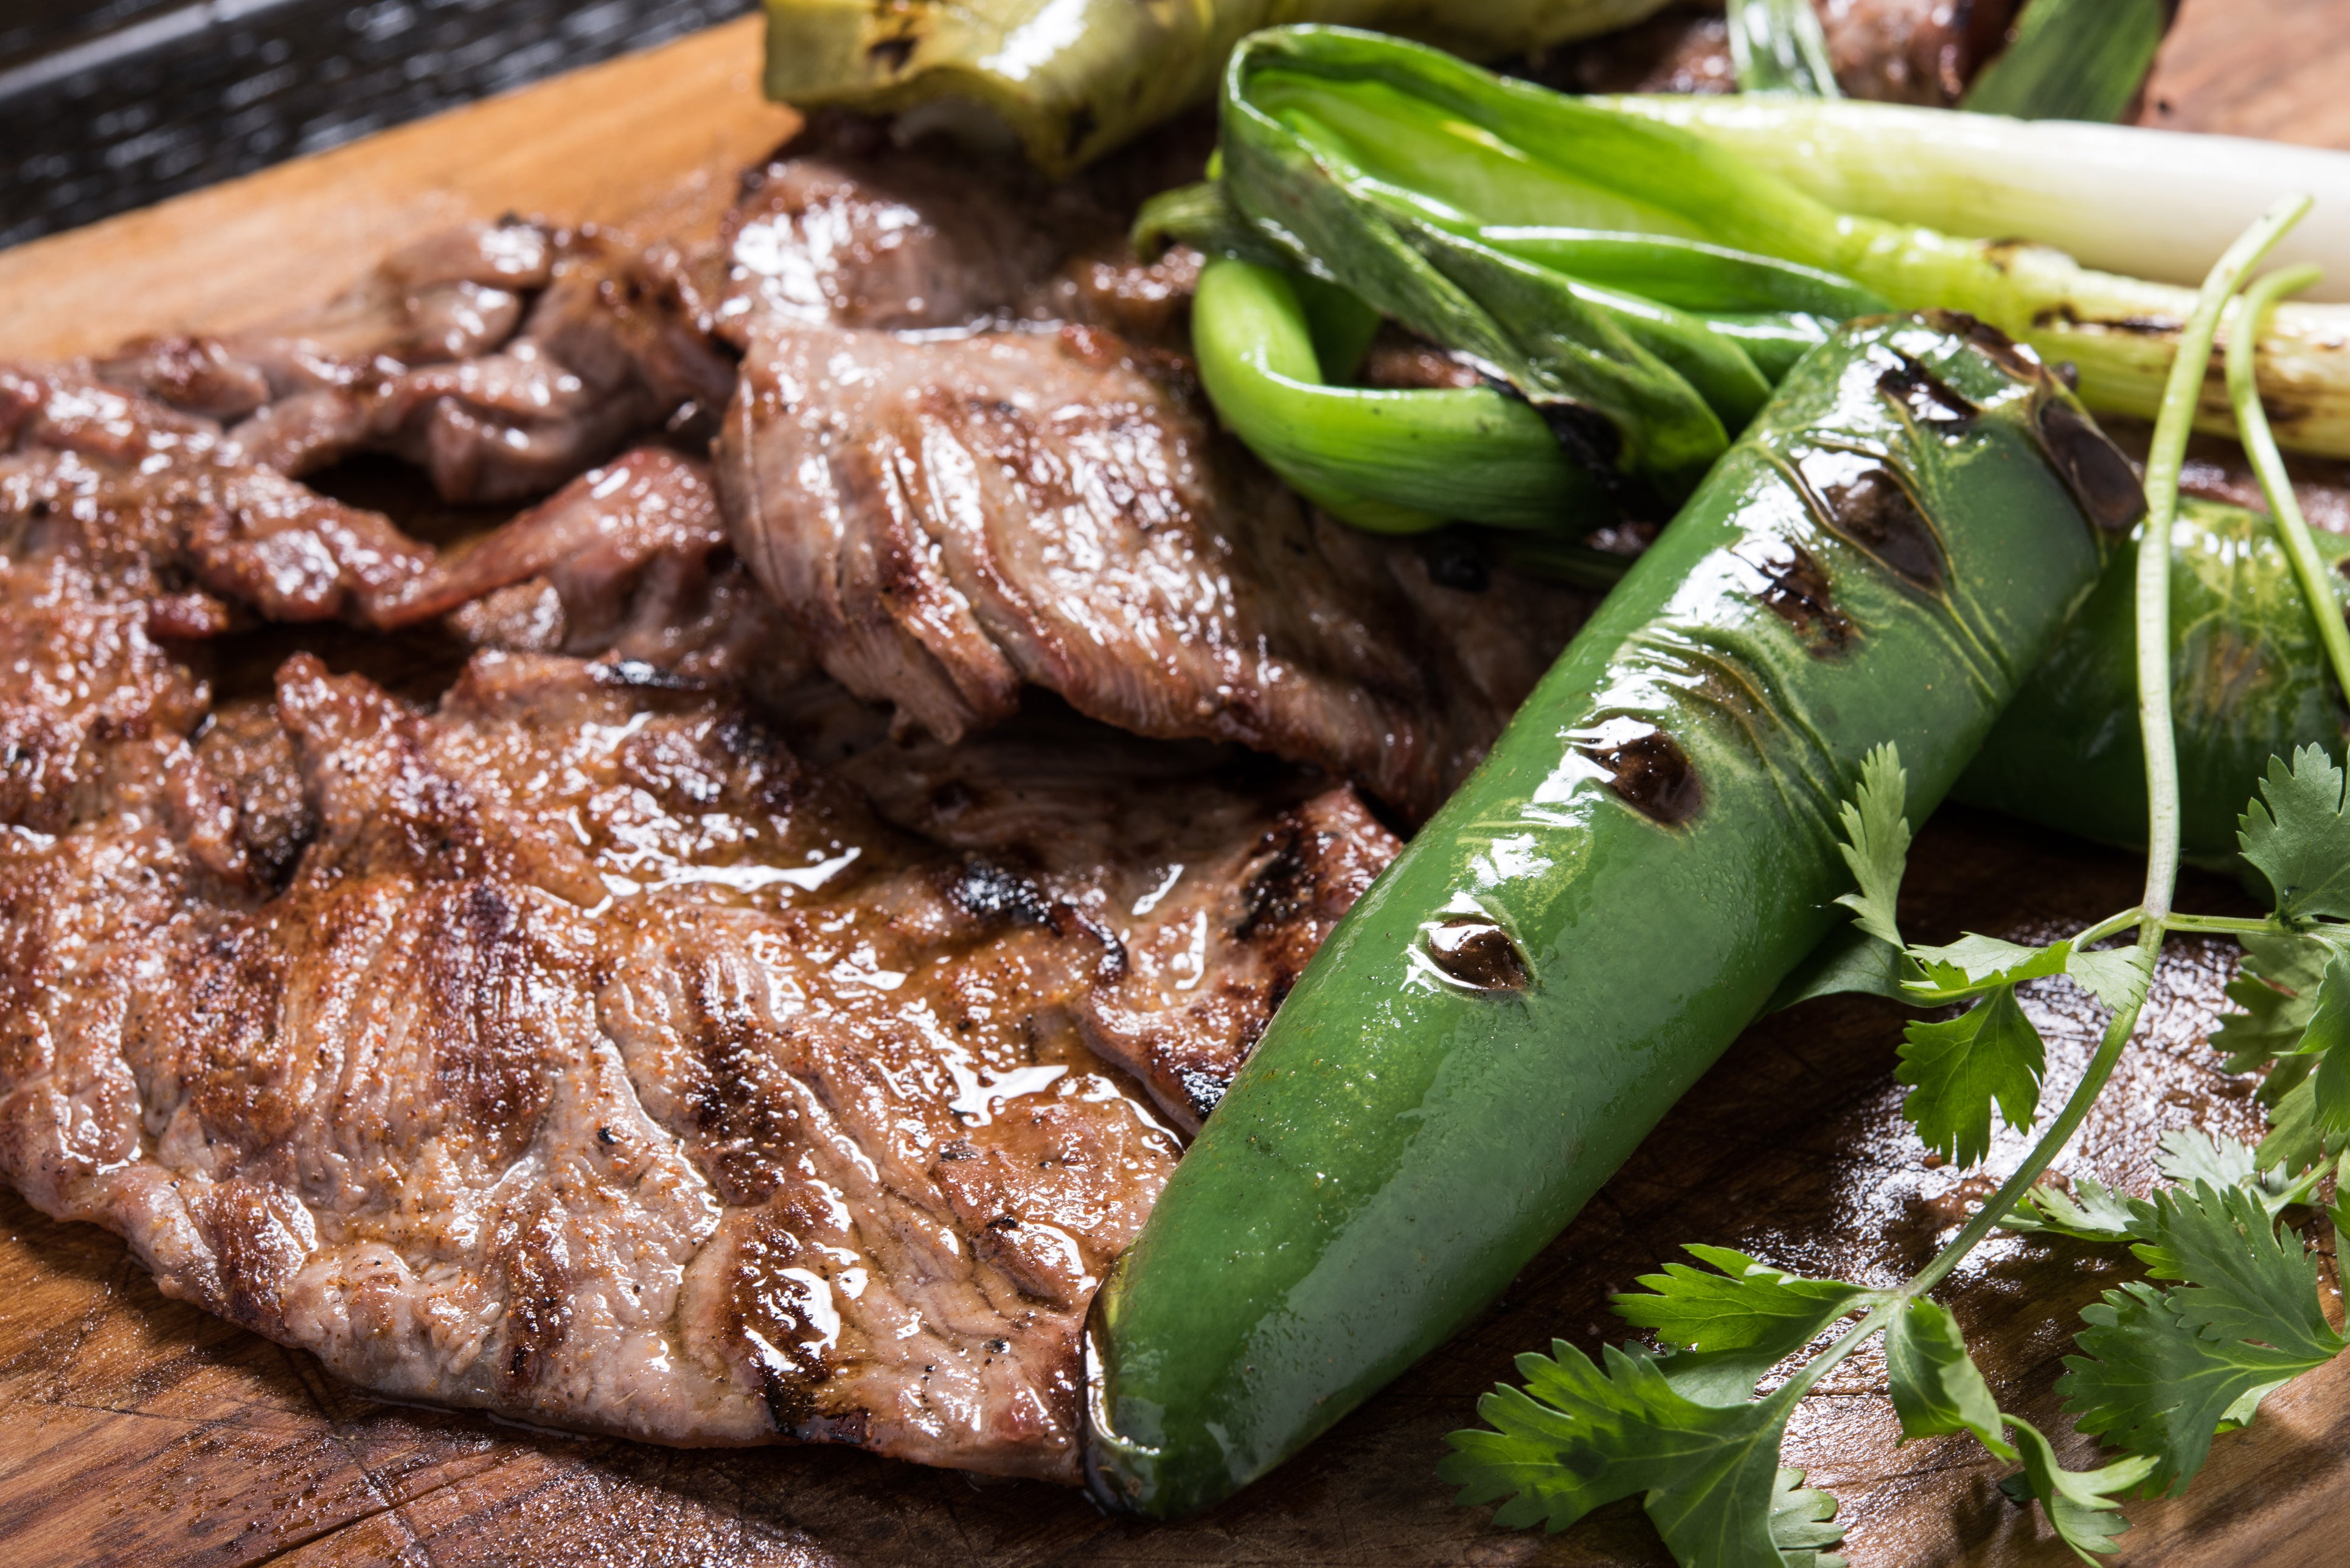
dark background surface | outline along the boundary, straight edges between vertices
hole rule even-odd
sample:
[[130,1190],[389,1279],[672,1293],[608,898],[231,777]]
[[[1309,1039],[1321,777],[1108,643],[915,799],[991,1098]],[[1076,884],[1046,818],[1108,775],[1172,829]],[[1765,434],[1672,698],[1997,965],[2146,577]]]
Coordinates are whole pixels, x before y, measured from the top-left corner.
[[96,220],[443,109],[687,33],[751,9],[756,0],[0,0],[0,247]]

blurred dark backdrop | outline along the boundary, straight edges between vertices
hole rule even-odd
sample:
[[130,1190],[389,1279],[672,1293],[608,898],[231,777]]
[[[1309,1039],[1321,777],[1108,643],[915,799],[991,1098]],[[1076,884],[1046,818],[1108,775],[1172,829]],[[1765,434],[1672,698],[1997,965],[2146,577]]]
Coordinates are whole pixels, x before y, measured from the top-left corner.
[[569,68],[677,36],[749,10],[756,0],[0,0],[0,247],[82,223]]

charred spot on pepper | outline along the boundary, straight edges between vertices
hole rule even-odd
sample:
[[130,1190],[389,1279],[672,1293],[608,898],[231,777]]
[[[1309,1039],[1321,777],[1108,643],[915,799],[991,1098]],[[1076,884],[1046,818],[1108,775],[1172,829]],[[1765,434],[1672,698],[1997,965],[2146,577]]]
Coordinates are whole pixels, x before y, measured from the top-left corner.
[[2032,323],[2036,329],[2058,327],[2109,330],[2137,336],[2171,335],[2182,331],[2185,324],[2180,318],[2155,316],[2131,316],[2114,317],[2082,317],[2068,301],[2036,311]]
[[1671,737],[1658,730],[1650,729],[1614,745],[1598,749],[1583,748],[1580,753],[1609,774],[1613,789],[1632,807],[1651,819],[1666,826],[1679,826],[1692,820],[1703,806],[1703,789],[1689,756]]
[[1487,375],[1483,383],[1532,408],[1544,421],[1563,454],[1595,478],[1620,521],[1668,521],[1676,512],[1646,480],[1627,472],[1618,465],[1623,447],[1621,433],[1607,418],[1580,404],[1564,400],[1533,400],[1509,381]]
[[1898,576],[1923,589],[1939,590],[1946,576],[1941,544],[1904,480],[1882,460],[1867,454],[1829,448],[1816,448],[1795,455],[1793,464],[1816,513],[1830,530],[1877,559]]
[[1877,381],[1880,393],[1909,413],[1917,421],[1949,435],[1964,431],[1981,412],[1978,406],[1945,382],[1923,363],[1908,354],[1881,345],[1871,348],[1871,358],[1883,365]]
[[1824,566],[1807,550],[1791,542],[1774,539],[1752,542],[1732,553],[1762,577],[1763,585],[1756,598],[1792,627],[1814,656],[1825,657],[1844,651],[1855,634],[1851,621],[1834,605],[1832,586]]
[[1424,929],[1424,947],[1430,961],[1450,979],[1468,989],[1487,992],[1523,992],[1532,985],[1531,968],[1513,938],[1497,923],[1482,915],[1461,913],[1447,916]]
[[2106,532],[2125,533],[2147,514],[2145,493],[2136,469],[2098,426],[2068,403],[2052,398],[2041,404],[2034,418],[2034,430],[2045,456],[2092,524]]
[[918,39],[910,34],[877,40],[867,47],[868,58],[883,71],[894,75],[904,71],[917,47]]
[[2040,379],[2045,367],[2033,349],[2017,342],[2002,330],[1967,312],[1938,309],[1921,313],[1924,320],[1940,331],[1964,339],[1985,358],[2018,379],[2029,382]]

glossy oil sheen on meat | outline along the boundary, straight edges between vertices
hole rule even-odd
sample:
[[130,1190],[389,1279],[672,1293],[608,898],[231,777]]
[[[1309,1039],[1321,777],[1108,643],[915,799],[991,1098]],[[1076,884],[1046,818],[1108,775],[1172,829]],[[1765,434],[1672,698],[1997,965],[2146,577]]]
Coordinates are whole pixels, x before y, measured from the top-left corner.
[[[744,695],[754,640],[781,689],[806,658],[729,565],[699,466],[651,449],[631,453],[448,559],[255,462],[212,419],[63,375],[8,374],[0,397],[0,1173],[45,1210],[120,1231],[167,1291],[292,1345],[377,1391],[679,1444],[829,1440],[983,1471],[1074,1480],[1076,1334],[1087,1297],[1321,937],[1396,848],[1349,791],[1295,767],[1124,738],[1047,704],[966,749],[889,738],[872,711],[818,687],[789,722],[839,771],[816,768]],[[482,650],[446,695],[421,705],[300,655],[258,697],[215,701],[210,650],[262,618],[399,627],[452,607]]]

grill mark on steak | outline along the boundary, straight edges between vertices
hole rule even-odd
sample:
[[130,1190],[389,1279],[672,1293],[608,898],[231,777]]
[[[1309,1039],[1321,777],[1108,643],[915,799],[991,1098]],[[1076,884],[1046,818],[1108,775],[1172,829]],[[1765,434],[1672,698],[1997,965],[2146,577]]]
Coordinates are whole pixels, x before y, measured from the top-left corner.
[[1170,254],[1154,274],[1124,251],[1114,204],[1088,188],[1029,189],[1022,176],[949,165],[878,142],[868,127],[825,119],[761,173],[729,222],[733,276],[718,316],[747,357],[717,445],[716,485],[735,550],[805,632],[816,660],[851,691],[951,742],[1008,720],[1029,685],[1050,690],[1085,714],[1141,735],[1236,742],[1357,779],[1408,817],[1425,815],[1473,764],[1587,608],[1582,595],[1492,573],[1479,596],[1438,585],[1418,544],[1362,535],[1311,513],[1211,424],[1184,360],[1165,348],[1198,259]]
[[0,365],[0,427],[9,444],[0,454],[0,554],[66,558],[88,577],[82,597],[143,601],[161,633],[188,637],[228,628],[238,606],[279,621],[368,620],[424,567],[431,555],[379,514],[340,504],[254,462],[213,424],[63,370],[39,372]]
[[598,657],[617,670],[646,666],[691,683],[733,686],[771,700],[805,680],[813,668],[795,629],[731,552],[704,465],[661,447],[640,447],[574,480],[547,500],[443,559],[380,618],[387,626],[409,628],[444,615],[457,636],[473,646]]

